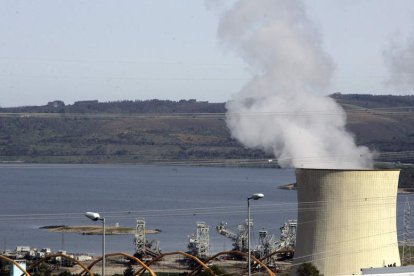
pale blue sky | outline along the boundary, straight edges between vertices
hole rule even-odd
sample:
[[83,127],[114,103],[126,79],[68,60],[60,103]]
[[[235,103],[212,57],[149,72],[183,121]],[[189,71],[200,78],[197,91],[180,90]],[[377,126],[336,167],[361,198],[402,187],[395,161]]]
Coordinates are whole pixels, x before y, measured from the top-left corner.
[[[230,52],[224,52],[217,42],[216,33],[218,21],[217,12],[208,10],[202,0],[1,0],[0,4],[0,106],[11,106],[35,104],[44,104],[52,100],[62,100],[69,103],[79,100],[128,100],[157,98],[175,100],[192,98],[214,102],[225,102],[248,81],[250,75],[242,61]],[[389,47],[391,39],[403,40],[414,34],[414,1],[408,0],[305,0],[309,16],[319,29],[325,50],[331,57],[336,65],[331,92],[356,93],[403,93],[383,85],[387,78],[387,72],[381,53]]]

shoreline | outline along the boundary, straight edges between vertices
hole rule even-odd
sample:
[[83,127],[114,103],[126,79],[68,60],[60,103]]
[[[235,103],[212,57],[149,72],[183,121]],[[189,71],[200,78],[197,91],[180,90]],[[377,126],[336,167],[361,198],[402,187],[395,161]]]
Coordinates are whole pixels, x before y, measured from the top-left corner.
[[[79,226],[57,225],[51,225],[47,226],[39,227],[39,229],[44,229],[50,232],[71,233],[75,233],[85,235],[102,235],[102,226]],[[115,226],[105,226],[105,235],[133,235],[137,232],[135,228]],[[157,234],[162,231],[159,229],[146,229],[144,234]]]
[[[296,183],[292,183],[288,184],[284,184],[277,187],[279,189],[285,190],[289,190],[296,191]],[[414,194],[414,188],[398,188],[398,194]]]

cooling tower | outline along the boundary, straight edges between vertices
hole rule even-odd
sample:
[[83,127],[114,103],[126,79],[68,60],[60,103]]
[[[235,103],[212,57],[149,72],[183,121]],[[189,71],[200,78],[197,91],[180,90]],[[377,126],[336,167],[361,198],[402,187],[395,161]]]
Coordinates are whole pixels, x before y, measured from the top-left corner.
[[396,223],[396,205],[399,170],[340,170],[318,169],[296,169],[298,196],[298,228],[293,270],[293,273],[299,264],[306,262],[312,262],[323,275],[344,275],[361,274],[361,268],[382,267],[393,263],[400,267]]

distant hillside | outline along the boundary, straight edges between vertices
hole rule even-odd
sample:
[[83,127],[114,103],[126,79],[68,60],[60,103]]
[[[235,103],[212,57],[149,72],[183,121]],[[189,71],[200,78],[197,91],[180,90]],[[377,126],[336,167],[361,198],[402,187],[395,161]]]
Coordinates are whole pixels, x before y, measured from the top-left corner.
[[381,108],[404,107],[414,107],[414,95],[397,96],[391,95],[381,95],[359,94],[346,94],[336,93],[331,95],[331,98],[335,99],[338,102],[344,105],[353,105],[365,108]]
[[27,113],[97,113],[120,114],[129,114],[170,113],[221,113],[225,112],[225,108],[224,103],[210,103],[205,101],[187,100],[174,101],[164,100],[155,100],[139,101],[130,101],[98,102],[97,100],[85,101],[78,101],[71,105],[65,105],[65,103],[61,101],[53,101],[43,106],[28,106],[8,108],[0,108],[0,112]]
[[170,101],[151,100],[147,101],[124,101],[103,103],[96,101],[81,101],[69,106],[60,101],[51,102],[44,106],[33,106],[9,108],[1,108],[2,115],[0,119],[0,160],[7,161],[70,163],[120,163],[175,162],[185,162],[197,160],[201,162],[212,160],[246,159],[267,158],[271,157],[258,150],[252,150],[242,147],[236,140],[232,139],[224,121],[225,103],[211,103],[192,100]]
[[[345,95],[337,93],[330,96],[343,106],[347,114],[347,127],[355,136],[358,145],[367,145],[371,150],[375,150],[381,152],[391,152],[414,151],[414,96],[365,95],[353,94]],[[414,162],[414,158],[408,158],[404,160],[398,160],[398,158],[390,161]]]
[[[151,100],[147,101],[123,101],[113,102],[81,101],[68,105],[60,101],[54,101],[42,106],[32,106],[8,108],[0,108],[0,161],[30,162],[77,163],[131,163],[178,162],[185,164],[221,163],[236,160],[240,164],[241,160],[262,159],[266,160],[273,157],[258,150],[247,149],[231,137],[224,120],[225,104],[204,102],[193,100],[172,101]],[[354,134],[357,143],[382,153],[389,153],[388,158],[382,157],[382,161],[414,163],[413,155],[406,154],[407,151],[414,151],[414,96],[386,96],[334,94],[330,96],[345,108],[348,119],[347,128]]]

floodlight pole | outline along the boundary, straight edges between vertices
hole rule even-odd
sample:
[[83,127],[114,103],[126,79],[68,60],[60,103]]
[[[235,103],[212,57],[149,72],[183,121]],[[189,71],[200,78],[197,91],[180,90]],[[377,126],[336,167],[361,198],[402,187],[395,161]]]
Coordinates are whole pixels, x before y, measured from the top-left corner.
[[105,276],[105,254],[105,218],[102,218],[99,213],[89,212],[87,212],[86,211],[85,216],[94,221],[98,221],[98,220],[102,221],[102,276]]
[[105,276],[105,271],[106,259],[105,254],[106,254],[105,250],[106,246],[105,242],[106,238],[105,237],[105,218],[103,218],[101,219],[103,228],[102,241],[102,276]]
[[250,205],[250,201],[251,199],[256,200],[263,198],[265,196],[261,193],[257,193],[247,198],[248,224],[248,275],[251,276],[251,245],[250,241],[251,231],[251,220]]
[[251,219],[250,210],[250,198],[247,199],[248,211],[248,275],[251,276],[251,249],[250,238],[251,232],[250,234],[251,228],[251,222],[250,224]]

